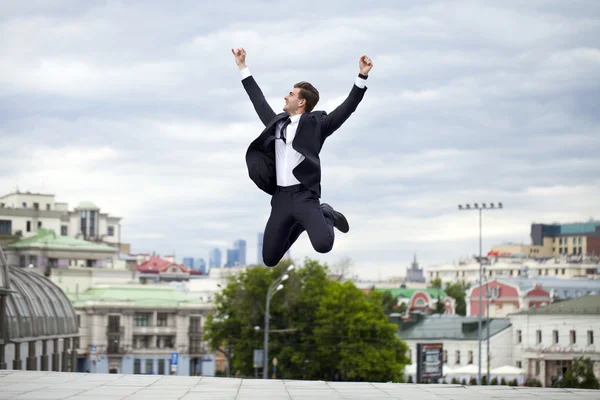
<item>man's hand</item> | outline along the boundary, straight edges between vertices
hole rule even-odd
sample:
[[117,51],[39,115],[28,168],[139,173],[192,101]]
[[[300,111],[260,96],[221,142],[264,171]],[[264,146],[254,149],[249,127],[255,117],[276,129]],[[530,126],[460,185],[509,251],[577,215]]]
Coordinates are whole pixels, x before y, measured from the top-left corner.
[[246,52],[243,48],[240,48],[236,49],[232,49],[232,53],[235,57],[235,61],[238,66],[240,70],[242,70],[247,67],[246,66]]
[[[371,60],[368,56],[364,55],[360,57],[359,62],[360,73],[364,75],[368,75],[369,72],[373,66],[373,64]],[[245,57],[245,52],[244,55]]]

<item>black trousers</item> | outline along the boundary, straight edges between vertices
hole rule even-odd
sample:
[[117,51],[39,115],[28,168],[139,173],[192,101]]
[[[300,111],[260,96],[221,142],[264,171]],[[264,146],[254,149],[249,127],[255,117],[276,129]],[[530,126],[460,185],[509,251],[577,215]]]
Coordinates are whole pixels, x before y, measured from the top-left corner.
[[287,187],[278,187],[271,200],[271,213],[265,228],[262,253],[265,265],[271,267],[277,265],[286,252],[303,232],[307,231],[313,248],[320,253],[327,253],[332,249],[334,242],[334,225],[329,215],[325,215],[321,208],[319,199],[316,194],[301,185],[296,185]]

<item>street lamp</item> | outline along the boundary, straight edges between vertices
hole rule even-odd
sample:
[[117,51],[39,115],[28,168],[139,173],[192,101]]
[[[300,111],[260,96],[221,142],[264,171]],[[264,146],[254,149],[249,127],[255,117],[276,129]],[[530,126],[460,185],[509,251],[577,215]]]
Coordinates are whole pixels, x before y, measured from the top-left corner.
[[[461,211],[470,211],[477,210],[479,213],[479,282],[480,286],[479,291],[478,322],[478,336],[479,352],[478,359],[479,357],[478,368],[478,385],[481,385],[482,381],[481,371],[482,355],[482,339],[481,335],[482,327],[482,297],[483,275],[482,250],[482,211],[486,210],[501,210],[503,207],[502,201],[497,203],[489,203],[489,208],[484,202],[480,205],[474,202],[472,208],[470,204],[462,205],[458,205],[458,209]],[[487,344],[487,364],[488,366],[487,383],[489,386],[489,363],[490,359],[489,354],[489,319],[487,322],[488,333]]]
[[294,265],[290,265],[282,275],[272,282],[268,289],[266,301],[265,313],[264,330],[264,347],[263,370],[263,379],[267,379],[268,371],[268,357],[269,335],[269,322],[270,314],[269,316],[270,304],[271,298],[279,291],[285,286],[281,283],[289,278],[287,272],[291,272],[294,268]]

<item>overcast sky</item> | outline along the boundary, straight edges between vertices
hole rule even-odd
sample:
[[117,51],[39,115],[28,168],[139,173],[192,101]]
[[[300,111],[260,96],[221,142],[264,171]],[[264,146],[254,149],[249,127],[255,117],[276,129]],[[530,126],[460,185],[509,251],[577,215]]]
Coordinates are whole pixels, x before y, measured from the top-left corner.
[[0,193],[15,190],[51,193],[72,206],[83,200],[93,201],[105,212],[122,217],[123,237],[137,251],[207,258],[210,247],[228,248],[236,238],[248,240],[248,261],[256,262],[256,234],[263,230],[270,211],[269,198],[248,179],[244,157],[247,146],[263,129],[244,90],[230,48],[245,47],[250,69],[275,110],[281,110],[284,96],[296,81],[308,80],[319,89],[322,101],[316,108],[332,111],[347,95],[357,74],[359,55],[368,54],[373,60],[366,96],[353,116],[325,144],[321,152],[323,199],[345,214],[352,226],[348,235],[337,232],[334,250],[325,256],[314,252],[305,233],[291,250],[297,260],[309,256],[332,264],[346,255],[355,261],[355,272],[368,279],[403,274],[415,252],[424,266],[457,260],[479,251],[477,213],[456,211],[458,203],[503,201],[506,210],[484,214],[484,250],[503,241],[529,242],[530,223],[581,221],[600,216],[600,5],[599,1],[375,1],[370,3],[351,1],[288,2],[280,1],[138,1],[0,1]]

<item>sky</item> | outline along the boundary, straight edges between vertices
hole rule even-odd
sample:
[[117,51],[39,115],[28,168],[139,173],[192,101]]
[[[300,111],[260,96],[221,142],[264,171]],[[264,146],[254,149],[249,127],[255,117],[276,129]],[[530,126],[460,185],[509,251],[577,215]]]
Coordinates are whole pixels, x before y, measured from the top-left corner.
[[506,0],[501,2],[424,0],[406,1],[240,1],[17,1],[0,1],[0,192],[25,191],[51,193],[71,207],[84,200],[96,203],[105,212],[122,217],[123,241],[131,243],[133,251],[207,258],[211,247],[231,248],[235,239],[248,240],[248,262],[256,262],[258,232],[263,230],[270,212],[269,197],[249,180],[244,159],[247,146],[263,129],[244,90],[230,48],[245,47],[248,66],[275,111],[281,111],[284,96],[297,81],[309,80],[322,94],[317,108],[330,112],[348,95],[357,74],[359,57],[365,53],[374,61],[364,99],[350,119],[327,140],[321,152],[323,200],[345,214],[351,226],[348,235],[336,230],[336,242],[330,254],[316,254],[304,233],[290,251],[298,263],[308,257],[333,265],[345,257],[352,259],[354,273],[369,280],[404,274],[415,253],[423,267],[464,259],[478,252],[478,213],[458,211],[457,204],[502,201],[505,209],[483,214],[483,250],[502,242],[530,243],[530,223],[577,222],[600,217],[600,1],[572,1]]

